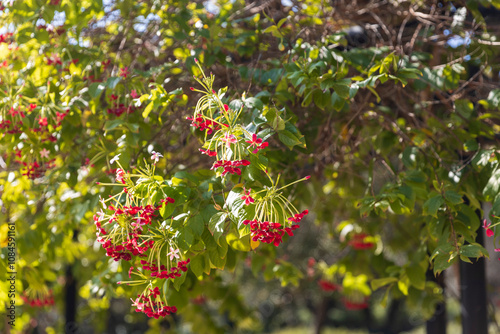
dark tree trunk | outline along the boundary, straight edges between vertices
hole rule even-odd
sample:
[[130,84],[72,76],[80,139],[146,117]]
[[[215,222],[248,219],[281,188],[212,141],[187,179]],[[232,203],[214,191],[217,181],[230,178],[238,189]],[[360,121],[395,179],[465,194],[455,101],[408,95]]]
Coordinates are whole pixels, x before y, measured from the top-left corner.
[[[446,306],[445,301],[437,304],[435,310],[433,317],[427,321],[426,326],[426,334],[446,334],[447,321],[446,310]],[[428,280],[433,281],[437,283],[442,287],[443,291],[443,296],[445,292],[444,276],[444,272],[441,272],[438,276],[434,276],[433,272],[429,270],[427,273]]]
[[[461,301],[462,323],[462,334],[488,334],[488,328],[487,304],[486,293],[485,261],[484,258],[479,258],[472,264],[460,261],[460,283]],[[483,232],[481,228],[475,241],[483,246]]]
[[[77,295],[77,282],[73,274],[73,265],[69,264],[66,269],[65,294],[65,334],[74,334],[78,332],[78,326],[76,322]],[[73,234],[73,240],[76,240],[78,235],[78,231],[74,229]]]
[[327,312],[329,308],[329,304],[328,297],[323,297],[321,302],[316,311],[316,316],[315,323],[314,334],[319,334],[323,331],[322,330],[325,325],[327,318]]

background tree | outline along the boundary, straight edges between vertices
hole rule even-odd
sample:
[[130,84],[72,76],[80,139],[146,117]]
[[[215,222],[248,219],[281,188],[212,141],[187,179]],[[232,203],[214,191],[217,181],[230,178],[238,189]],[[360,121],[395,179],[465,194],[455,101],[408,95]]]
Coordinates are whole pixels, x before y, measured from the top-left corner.
[[[138,291],[115,284],[128,278],[129,265],[109,259],[99,247],[92,218],[99,206],[99,197],[106,199],[125,189],[120,185],[105,187],[102,183],[120,182],[117,167],[127,175],[151,162],[153,151],[165,156],[154,164],[156,176],[143,174],[143,179],[163,182],[159,189],[142,186],[147,183],[131,176],[126,188],[157,205],[167,195],[175,200],[156,212],[160,220],[175,216],[178,247],[192,260],[182,282],[168,290],[168,299],[180,310],[174,315],[148,322],[152,332],[191,323],[193,332],[268,331],[286,324],[298,325],[300,317],[285,317],[277,305],[289,310],[305,304],[315,313],[317,333],[328,320],[329,304],[338,309],[366,309],[376,300],[388,305],[385,313],[390,320],[401,305],[427,319],[435,313],[435,304],[443,300],[442,289],[426,272],[441,273],[458,261],[469,262],[489,254],[476,240],[479,232],[496,238],[499,183],[497,142],[499,98],[498,81],[497,1],[299,1],[229,1],[207,2],[185,1],[45,1],[2,1],[0,48],[1,167],[2,268],[8,268],[9,222],[16,225],[17,327],[7,330],[53,332],[115,328],[114,313],[121,313],[119,297],[134,298]],[[216,77],[213,85],[221,109],[243,110],[242,122],[270,146],[255,154],[250,166],[241,167],[242,175],[222,177],[220,169],[210,170],[214,161],[197,151],[208,137],[184,118],[195,116],[195,104],[203,95],[193,76],[200,77],[202,68]],[[251,213],[233,210],[235,198],[245,196],[238,184],[243,181],[254,190],[269,186],[264,169],[274,176],[281,174],[281,186],[311,174],[313,178],[286,189],[286,196],[301,210],[308,208],[312,218],[305,218],[295,236],[279,246],[250,244],[249,227],[241,226]],[[260,279],[277,280],[289,290],[259,297],[275,301],[271,304],[243,298],[243,290],[250,287],[248,270]],[[359,316],[370,330],[398,331],[413,326],[403,314],[401,322],[384,322],[367,311],[342,313],[344,324]],[[128,327],[146,317],[133,312],[124,318]],[[3,279],[0,299],[8,303],[8,283]],[[492,202],[492,217],[483,217],[482,204]],[[259,305],[263,318],[249,311]],[[332,298],[320,298],[323,290],[330,291]],[[68,311],[77,303],[78,317]],[[120,167],[110,162],[119,155]]]

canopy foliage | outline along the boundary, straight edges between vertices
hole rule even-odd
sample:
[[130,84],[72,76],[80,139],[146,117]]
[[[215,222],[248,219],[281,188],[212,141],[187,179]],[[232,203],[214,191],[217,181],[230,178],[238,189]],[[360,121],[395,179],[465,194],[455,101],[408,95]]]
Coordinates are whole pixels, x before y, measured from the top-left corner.
[[[261,332],[263,323],[240,292],[248,272],[299,290],[308,283],[305,274],[319,278],[343,297],[346,307],[364,307],[374,293],[383,301],[402,299],[425,318],[432,315],[435,303],[443,298],[439,285],[426,279],[427,271],[442,272],[458,261],[469,262],[489,254],[475,239],[482,230],[482,203],[493,203],[486,231],[496,239],[499,232],[494,227],[500,214],[498,137],[500,113],[498,18],[499,1],[245,1],[111,1],[29,0],[3,2],[0,13],[0,120],[1,268],[8,268],[9,226],[15,224],[17,310],[16,331],[33,325],[30,319],[39,313],[28,301],[55,299],[59,315],[63,306],[65,272],[69,265],[79,283],[79,322],[104,331],[106,311],[116,297],[136,298],[145,288],[116,283],[129,280],[130,270],[145,274],[147,269],[138,269],[141,258],[107,257],[98,241],[100,200],[104,198],[106,222],[119,210],[140,206],[152,222],[143,232],[165,248],[143,250],[151,266],[157,253],[161,265],[180,268],[181,277],[149,280],[151,289],[159,286],[163,300],[178,308],[176,316],[166,316],[170,324],[191,322],[193,333],[221,333],[233,330]],[[275,221],[290,229],[307,208],[309,214],[291,234],[284,230],[267,241],[249,221]],[[137,220],[136,211],[114,225],[124,229],[117,237],[128,239],[128,227]],[[59,333],[64,320],[55,316],[42,329]],[[1,281],[0,301],[8,303],[9,282]],[[153,332],[162,324],[161,320],[149,322]],[[155,162],[150,157],[157,152],[164,156]],[[184,272],[179,261],[189,259]],[[134,313],[131,322],[146,316]]]

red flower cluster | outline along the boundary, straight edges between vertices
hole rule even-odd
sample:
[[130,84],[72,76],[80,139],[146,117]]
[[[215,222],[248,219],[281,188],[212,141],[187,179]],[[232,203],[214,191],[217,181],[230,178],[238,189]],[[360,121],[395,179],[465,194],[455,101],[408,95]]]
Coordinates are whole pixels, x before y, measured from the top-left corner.
[[32,307],[38,307],[49,306],[54,304],[54,299],[51,290],[48,295],[41,297],[37,297],[33,298],[28,296],[24,293],[20,296],[24,303],[28,304]]
[[14,34],[10,33],[6,33],[4,34],[0,34],[0,44],[3,43],[5,43],[10,44],[10,40],[9,42],[10,37]]
[[124,113],[130,114],[134,112],[136,109],[133,105],[125,106],[125,104],[116,102],[114,102],[112,106],[112,108],[108,108],[107,111],[108,114],[113,114],[118,117],[122,115]]
[[360,302],[356,301],[352,301],[348,299],[344,298],[343,301],[343,303],[346,309],[349,310],[360,310],[368,308],[369,306],[366,299],[365,300]]
[[[282,227],[280,223],[266,222],[260,222],[257,220],[249,221],[251,220],[245,220],[242,224],[250,225],[251,233],[253,241],[260,241],[266,243],[271,243],[277,246],[282,242],[282,238],[286,232],[290,236],[294,236],[293,231],[299,228],[300,226],[296,224],[293,224],[289,227]],[[292,217],[288,218],[288,220],[298,224],[304,216],[308,214],[308,210],[305,210],[301,213],[297,214]]]
[[[69,112],[69,108],[65,113],[61,113],[56,111],[57,122],[57,126],[60,126],[62,121],[67,115]],[[36,105],[35,106],[36,108]]]
[[288,220],[295,223],[299,223],[303,218],[303,217],[309,213],[310,212],[306,209],[301,213],[296,214],[292,217],[289,217]]
[[37,161],[30,163],[25,162],[17,161],[23,165],[23,167],[21,170],[22,175],[26,176],[30,179],[34,179],[42,177],[44,173],[47,169],[50,169],[55,167],[54,165],[55,159],[53,159],[49,161],[48,162],[39,164]]
[[21,125],[22,127],[23,123],[22,121],[19,121],[15,124],[9,120],[2,120],[4,121],[0,121],[0,129],[5,130],[7,130],[5,132],[9,134],[18,134],[22,132]]
[[260,241],[264,243],[274,244],[274,246],[279,246],[285,233],[286,233],[290,236],[293,236],[293,231],[299,228],[299,225],[293,225],[290,227],[281,228],[281,224],[277,223],[269,222],[260,222],[257,220],[252,221],[248,220],[244,220],[243,224],[250,225],[251,233],[253,241]]
[[352,247],[357,250],[364,250],[373,248],[376,245],[372,242],[366,242],[365,239],[368,235],[364,233],[358,233],[360,234],[355,234],[352,238],[348,243]]
[[130,224],[136,229],[142,229],[142,226],[146,225],[150,225],[153,218],[157,216],[153,213],[157,210],[162,206],[155,207],[151,205],[143,206],[124,206],[121,208],[115,208],[110,204],[109,209],[115,212],[109,221],[110,223],[117,220],[120,215],[127,215],[131,217],[134,222]]
[[130,236],[133,238],[130,238],[121,245],[114,245],[109,239],[105,241],[102,239],[99,240],[106,251],[106,255],[113,258],[116,262],[122,259],[129,262],[132,258],[132,255],[142,257],[146,256],[144,253],[149,249],[153,247],[155,241],[151,240],[144,243],[144,246],[139,246],[137,242],[139,237],[139,235],[135,233],[131,233]]
[[49,58],[48,56],[46,61],[48,66],[49,65],[53,65],[51,64],[58,65],[62,65],[62,62],[60,57],[56,54],[52,54]]
[[219,160],[221,161],[216,161],[212,167],[211,170],[221,167],[223,167],[222,177],[223,176],[227,174],[227,173],[241,175],[241,170],[237,167],[250,165],[250,162],[247,160],[237,160],[233,161]]
[[334,283],[324,280],[320,280],[319,279],[318,284],[323,291],[327,292],[331,292],[339,290],[339,286]]
[[[101,222],[105,216],[102,211],[94,215],[94,222],[98,231],[97,234],[97,241],[101,243],[102,247],[106,250],[106,255],[111,257],[116,261],[122,260],[129,261],[134,256],[144,257],[147,250],[152,248],[154,244],[154,240],[149,240],[141,243],[140,239],[142,230],[144,225],[150,225],[153,218],[156,217],[155,211],[160,209],[161,205],[155,207],[151,205],[143,206],[124,206],[121,208],[116,208],[111,205],[107,208],[114,212],[108,222],[109,223],[117,222],[117,225],[124,221],[131,227],[127,235],[127,239],[119,245],[114,245],[112,238],[103,238],[108,234],[102,226]],[[161,201],[161,203],[167,202],[174,203],[174,199],[169,197]]]
[[205,154],[211,157],[213,157],[217,155],[217,153],[213,151],[207,150],[209,149],[203,150],[205,149],[199,149],[199,151],[203,154]]
[[191,125],[201,131],[203,131],[207,130],[207,134],[209,135],[221,128],[220,127],[219,125],[211,120],[206,120],[202,117],[201,116],[193,117],[189,117],[189,116],[185,118],[191,121]]
[[136,312],[141,312],[145,313],[149,317],[154,317],[156,320],[160,317],[164,317],[168,315],[177,311],[177,308],[174,306],[168,306],[157,297],[160,295],[159,287],[155,287],[153,290],[149,289],[150,293],[146,296],[147,295],[138,295],[138,298],[133,302],[132,306],[136,306]]
[[151,264],[145,260],[141,260],[142,267],[144,271],[151,271],[151,277],[154,277],[162,279],[174,279],[181,276],[183,274],[180,272],[187,272],[187,266],[190,262],[190,258],[185,261],[178,261],[176,266],[171,266],[169,272],[165,265],[160,265],[160,269],[156,264]]

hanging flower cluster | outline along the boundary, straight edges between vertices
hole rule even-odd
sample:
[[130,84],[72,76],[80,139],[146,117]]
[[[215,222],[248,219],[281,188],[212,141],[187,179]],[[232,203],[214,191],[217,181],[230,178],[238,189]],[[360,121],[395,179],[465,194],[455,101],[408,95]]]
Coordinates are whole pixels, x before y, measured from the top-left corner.
[[[242,168],[251,164],[246,156],[256,155],[267,147],[268,143],[254,133],[249,132],[239,119],[243,109],[233,110],[221,100],[223,93],[217,94],[213,88],[214,75],[206,76],[198,62],[197,63],[203,78],[195,78],[204,89],[200,90],[191,87],[192,91],[204,93],[198,102],[193,116],[188,118],[197,129],[205,132],[205,142],[200,152],[216,159],[211,169],[216,170],[218,175],[224,177],[229,174],[242,176]],[[252,220],[247,219],[242,223],[249,226],[253,241],[259,241],[279,246],[285,233],[293,237],[293,231],[299,228],[298,224],[308,211],[299,212],[282,194],[281,190],[298,182],[309,179],[309,176],[278,188],[279,176],[275,183],[265,170],[267,176],[273,185],[252,193],[250,189],[243,188],[243,195],[241,199],[245,201],[245,205],[255,205],[255,215]]]
[[30,288],[29,288],[20,295],[20,296],[24,303],[29,305],[32,307],[41,307],[54,305],[54,299],[53,295],[52,290],[45,289],[41,291],[36,291]]
[[132,306],[136,306],[136,312],[141,312],[145,313],[149,317],[153,317],[157,319],[160,317],[164,317],[168,315],[177,311],[177,308],[174,306],[169,306],[164,302],[160,296],[160,292],[158,287],[152,288],[148,286],[145,291],[136,298],[136,300],[132,300]]
[[[140,285],[147,286],[133,303],[137,312],[144,312],[147,316],[156,318],[176,312],[176,308],[168,305],[164,296],[160,296],[159,287],[164,283],[157,280],[180,278],[187,269],[190,259],[182,260],[182,254],[173,240],[174,232],[161,217],[159,210],[175,203],[174,199],[166,195],[155,204],[151,198],[144,198],[137,195],[141,186],[141,181],[154,179],[155,166],[162,154],[153,151],[151,158],[153,162],[152,166],[148,165],[145,169],[139,170],[137,174],[130,174],[119,164],[118,157],[112,158],[112,163],[116,162],[119,166],[115,171],[115,183],[98,183],[104,185],[122,186],[123,191],[105,200],[101,199],[102,209],[94,215],[93,219],[97,230],[97,240],[106,251],[106,255],[116,261],[124,260],[130,263],[129,278],[134,275],[136,279],[119,283],[133,286]],[[165,184],[151,184],[157,191],[163,191]]]
[[[181,279],[187,272],[191,260],[188,256],[196,255],[207,250],[200,249],[192,250],[186,246],[183,233],[190,233],[185,231],[183,224],[168,216],[176,207],[180,208],[173,198],[167,196],[175,178],[167,180],[155,175],[155,167],[162,155],[152,150],[151,155],[152,164],[146,163],[146,167],[135,174],[128,171],[119,164],[118,155],[109,162],[117,162],[118,167],[109,171],[108,175],[115,182],[108,184],[123,189],[120,193],[101,201],[103,208],[95,214],[94,221],[97,231],[97,240],[106,251],[106,255],[116,261],[125,260],[129,266],[128,276],[130,280],[118,283],[129,286],[144,286],[143,290],[132,303],[137,312],[143,312],[149,317],[161,317],[176,312],[175,306],[169,306],[166,299],[168,288],[171,284],[180,285]],[[242,235],[251,234],[253,241],[266,243],[278,246],[283,242],[284,235],[292,236],[308,210],[299,212],[284,194],[284,189],[298,182],[310,179],[306,177],[283,186],[279,185],[279,177],[275,182],[262,166],[256,168],[269,179],[271,185],[253,186],[248,189],[232,183],[237,177],[246,178],[244,173],[246,168],[259,159],[269,145],[264,138],[259,137],[257,128],[244,125],[240,119],[244,107],[233,110],[221,100],[224,94],[215,92],[212,86],[214,81],[213,74],[207,77],[203,72],[202,78],[195,78],[202,86],[204,90],[190,89],[203,94],[196,106],[194,114],[187,119],[191,121],[191,126],[204,135],[204,145],[198,150],[203,154],[215,159],[211,168],[219,178],[223,188],[231,185],[234,199],[241,200],[243,206],[252,208],[254,217],[242,213],[239,217]],[[218,202],[214,207],[218,210],[225,210],[228,204]],[[226,233],[226,221],[221,221],[222,233]],[[202,228],[207,228],[215,238],[214,232],[210,226],[203,225]],[[183,213],[177,217],[185,215],[188,220],[194,213]],[[221,213],[225,219],[228,213],[220,212],[212,217],[219,217]],[[117,96],[111,95],[112,101],[116,100]],[[124,78],[128,72],[122,71]],[[203,242],[208,249],[208,245],[203,238]],[[234,189],[244,188],[242,192]]]
[[198,62],[198,66],[202,73],[202,78],[195,77],[196,81],[202,86],[202,90],[191,87],[192,90],[203,94],[196,106],[194,116],[186,118],[192,121],[191,126],[205,133],[205,143],[203,147],[200,151],[204,154],[216,158],[211,170],[216,170],[219,175],[224,177],[229,174],[241,175],[242,170],[238,167],[248,166],[250,162],[244,158],[250,154],[255,154],[269,146],[268,143],[264,142],[262,138],[258,138],[256,133],[252,133],[241,123],[240,118],[243,108],[242,106],[239,110],[233,110],[220,99],[225,95],[223,93],[217,94],[213,88],[214,75],[206,76]]
[[364,233],[358,233],[353,235],[351,239],[348,243],[353,249],[360,250],[364,250],[373,248],[375,246],[375,242],[370,241],[374,239],[368,235]]

